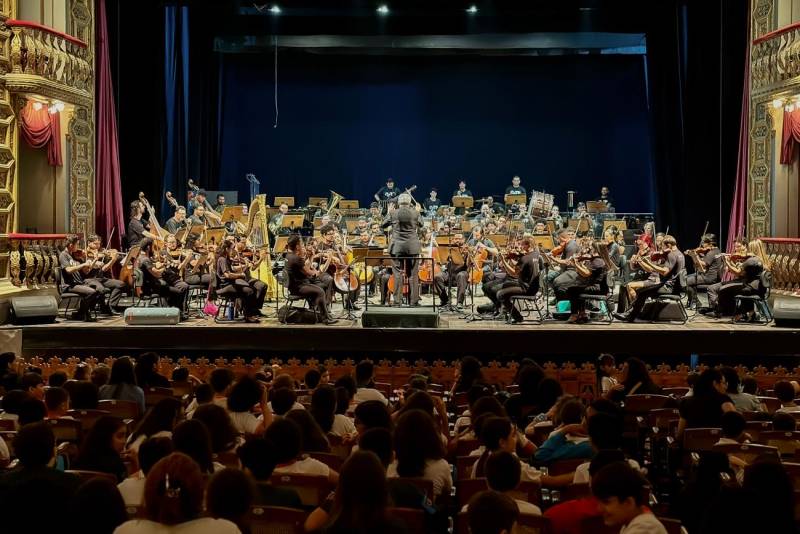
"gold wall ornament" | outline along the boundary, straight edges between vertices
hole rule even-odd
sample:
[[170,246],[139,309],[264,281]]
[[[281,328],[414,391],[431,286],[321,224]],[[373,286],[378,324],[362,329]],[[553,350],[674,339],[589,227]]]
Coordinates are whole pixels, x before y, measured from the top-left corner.
[[71,191],[70,214],[70,232],[87,235],[94,232],[94,123],[93,112],[87,107],[76,107],[72,118],[69,123],[69,138],[71,159],[69,171]]

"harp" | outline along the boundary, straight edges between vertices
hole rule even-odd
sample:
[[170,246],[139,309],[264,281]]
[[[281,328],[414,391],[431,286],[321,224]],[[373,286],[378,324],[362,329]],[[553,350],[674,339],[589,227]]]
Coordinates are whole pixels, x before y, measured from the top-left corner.
[[268,235],[268,227],[266,211],[266,194],[260,194],[255,196],[249,207],[247,223],[245,229],[244,235],[253,247],[267,256],[258,266],[252,274],[256,278],[267,284],[267,294],[268,298],[275,298],[277,294],[277,281],[272,273],[271,266],[270,249]]

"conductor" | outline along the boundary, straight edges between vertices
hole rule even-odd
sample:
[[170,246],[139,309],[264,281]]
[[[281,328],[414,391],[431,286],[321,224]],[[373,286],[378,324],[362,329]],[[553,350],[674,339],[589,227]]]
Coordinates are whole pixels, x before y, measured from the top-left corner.
[[394,306],[400,306],[402,301],[403,281],[401,272],[405,271],[409,281],[409,297],[411,306],[417,306],[419,302],[418,273],[419,261],[416,257],[421,253],[421,247],[418,235],[418,230],[422,225],[419,216],[419,212],[411,206],[412,199],[410,194],[404,192],[398,196],[398,208],[391,210],[383,224],[384,228],[392,226],[391,242],[389,250],[390,255],[395,258],[393,270],[395,284],[394,297]]

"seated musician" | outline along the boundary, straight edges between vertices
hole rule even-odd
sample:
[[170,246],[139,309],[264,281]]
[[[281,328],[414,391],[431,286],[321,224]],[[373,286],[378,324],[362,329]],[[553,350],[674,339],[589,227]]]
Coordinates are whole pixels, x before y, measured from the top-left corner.
[[627,272],[628,260],[624,253],[624,241],[620,244],[620,233],[616,225],[609,225],[603,233],[604,241],[608,246],[608,254],[616,269],[623,273],[623,280],[627,281]]
[[553,205],[551,208],[550,215],[546,218],[553,221],[556,229],[561,229],[563,226],[563,218],[560,214],[559,206]]
[[584,294],[603,294],[608,293],[607,274],[617,269],[609,254],[609,247],[608,243],[596,242],[592,243],[589,239],[587,248],[582,251],[582,255],[572,260],[578,275],[572,284],[566,288],[565,292],[571,306],[571,314],[566,323],[584,324],[590,321],[585,308],[586,302],[578,296]]
[[186,208],[182,206],[178,206],[175,210],[174,216],[167,220],[164,227],[170,234],[175,234],[180,230],[188,225],[187,217],[186,212]]
[[102,248],[102,240],[98,235],[94,234],[87,239],[87,256],[97,258],[93,268],[84,276],[85,283],[106,295],[106,312],[117,313],[120,300],[129,288],[125,283],[113,277],[112,269],[121,257],[116,250],[109,250],[107,256]]
[[383,221],[383,217],[381,211],[380,206],[378,202],[372,202],[370,206],[368,217],[369,222],[371,227],[374,224],[381,224]]
[[[441,273],[436,274],[434,278],[434,286],[439,294],[441,306],[446,306],[449,302],[449,287],[456,286],[457,304],[462,307],[465,302],[465,298],[468,281],[468,271],[466,262],[462,251],[462,262],[458,264],[450,262],[444,266]],[[463,250],[464,244],[464,235],[459,232],[452,235],[450,243],[451,247],[459,248]]]
[[369,224],[366,217],[361,216],[357,219],[357,223],[352,232],[353,235],[360,235],[369,231]]
[[695,272],[687,277],[687,295],[690,308],[699,305],[696,289],[698,285],[712,285],[718,283],[721,279],[723,260],[720,249],[717,245],[715,235],[710,233],[704,235],[701,240],[701,244],[699,248],[690,250],[685,253],[693,260],[695,268]]
[[484,205],[488,206],[490,212],[494,215],[504,214],[506,211],[505,205],[494,201],[494,197],[490,195],[487,197]]
[[244,279],[253,290],[255,295],[255,301],[254,306],[256,315],[263,316],[262,310],[266,296],[268,287],[266,283],[252,275],[252,272],[257,269],[265,258],[266,254],[264,251],[248,251],[246,240],[242,239],[235,243],[237,257],[242,265],[241,272],[245,275]]
[[142,221],[144,210],[144,204],[138,199],[131,202],[130,207],[130,218],[127,229],[126,236],[126,240],[129,248],[139,244],[145,238],[157,239],[159,237],[149,232],[149,224]]
[[485,231],[487,235],[493,235],[497,233],[497,223],[493,220],[491,219],[486,222],[485,227]]
[[[341,241],[341,235],[333,224],[328,224],[320,228],[322,239],[317,250],[324,252],[328,252],[332,254],[335,260],[329,267],[328,272],[331,276],[338,274],[349,282],[349,273],[347,270],[347,250]],[[354,291],[350,291],[345,294],[344,305],[347,309],[360,310],[360,307],[356,303],[361,290],[357,287]],[[335,283],[331,285],[335,291],[337,288]]]
[[59,253],[59,263],[61,271],[61,291],[75,293],[81,296],[78,310],[71,315],[69,319],[88,321],[93,321],[90,312],[97,304],[103,300],[103,293],[85,283],[81,271],[90,269],[94,267],[95,261],[82,256],[81,261],[74,259],[78,254],[79,235],[69,235],[66,240],[66,248]]
[[588,213],[585,203],[579,202],[577,206],[576,210],[573,215],[573,218],[578,219],[591,219],[591,214]]
[[278,212],[271,217],[268,224],[268,229],[274,236],[279,235],[285,235],[289,233],[289,229],[282,227],[283,218],[288,212],[288,204],[284,202],[279,205]]
[[208,217],[204,214],[206,209],[204,205],[200,204],[195,207],[192,215],[190,218],[191,225],[192,224],[207,226],[209,225]]
[[326,296],[332,281],[329,276],[322,278],[322,273],[312,266],[310,259],[306,259],[306,251],[300,236],[295,234],[289,237],[287,245],[288,251],[286,258],[286,270],[289,290],[292,294],[305,297],[320,316],[324,324],[333,324],[338,322],[330,316]]
[[191,286],[201,285],[208,286],[214,281],[214,273],[211,272],[210,266],[214,263],[210,261],[209,254],[205,244],[200,242],[197,235],[192,234],[187,240],[187,249],[192,250],[192,256],[186,268],[184,279]]
[[580,247],[575,238],[575,231],[572,227],[564,229],[560,229],[556,231],[556,237],[558,244],[548,257],[551,262],[559,266],[559,269],[551,269],[548,273],[547,280],[556,295],[563,292],[568,286],[572,285],[578,275],[575,271],[574,266],[567,260],[580,253]]
[[202,190],[198,190],[190,200],[188,204],[190,213],[193,217],[198,207],[203,207],[205,212],[205,209],[211,207],[207,200],[206,194],[205,190],[200,189]]
[[497,219],[497,227],[496,232],[500,234],[508,233],[508,221],[506,217],[501,215]]
[[[675,287],[679,282],[678,278],[685,267],[684,255],[678,250],[675,238],[670,235],[664,235],[661,251],[665,262],[661,265],[656,264],[654,260],[649,257],[643,257],[639,259],[640,266],[645,270],[658,275],[658,281],[649,279],[640,283],[629,297],[633,297],[629,311],[622,313],[614,313],[615,318],[630,322],[635,321],[641,311],[648,296],[660,293],[672,293]],[[633,282],[625,285],[627,291]]]
[[236,256],[235,243],[227,239],[218,247],[215,273],[217,286],[217,295],[235,295],[241,302],[246,323],[259,323],[256,301],[256,292],[247,280],[247,275],[244,271],[244,264],[240,263],[235,265],[232,259]]
[[[519,245],[521,256],[515,265],[508,264],[504,266],[507,272],[507,277],[501,283],[500,288],[494,291],[495,296],[493,301],[495,306],[500,305],[509,318],[509,322],[516,323],[522,322],[523,318],[519,311],[512,304],[511,297],[519,295],[535,295],[539,290],[540,280],[539,275],[541,267],[541,259],[539,251],[530,238],[523,238]],[[512,262],[513,260],[503,258],[503,262]]]
[[[762,241],[756,240],[748,242],[743,239],[737,239],[734,246],[734,253],[730,255],[722,255],[724,266],[736,278],[727,282],[719,282],[708,287],[708,293],[709,307],[698,310],[704,313],[709,313],[718,316],[727,316],[734,315],[737,311],[735,307],[735,296],[740,295],[752,295],[757,293],[761,290],[760,277],[764,270],[771,270],[771,262],[767,255]],[[741,314],[735,317],[736,320],[751,321],[755,314],[752,309],[752,302],[743,301]]]
[[156,256],[153,251],[153,242],[148,238],[141,242],[141,255],[139,264],[143,277],[142,288],[145,294],[155,294],[165,297],[169,305],[175,307],[180,310],[182,320],[186,319],[185,307],[189,286],[181,277],[180,271],[181,267],[180,251],[177,246],[174,236],[168,236],[165,248],[160,256]]
[[540,221],[538,221],[534,226],[532,233],[534,235],[546,235],[548,234],[548,230],[544,222]]

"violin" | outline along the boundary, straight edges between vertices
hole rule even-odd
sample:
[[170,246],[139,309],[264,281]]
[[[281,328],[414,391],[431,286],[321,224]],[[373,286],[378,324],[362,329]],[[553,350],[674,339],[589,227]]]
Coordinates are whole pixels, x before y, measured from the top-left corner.
[[652,261],[663,261],[667,258],[668,252],[660,251],[656,251],[658,252],[653,252],[649,254],[648,258]]
[[745,261],[751,257],[753,257],[753,255],[749,254],[724,254],[722,255],[726,257],[731,261],[739,263]]
[[568,242],[566,242],[561,244],[550,250],[550,255],[553,256],[558,256],[562,255],[565,249]]

